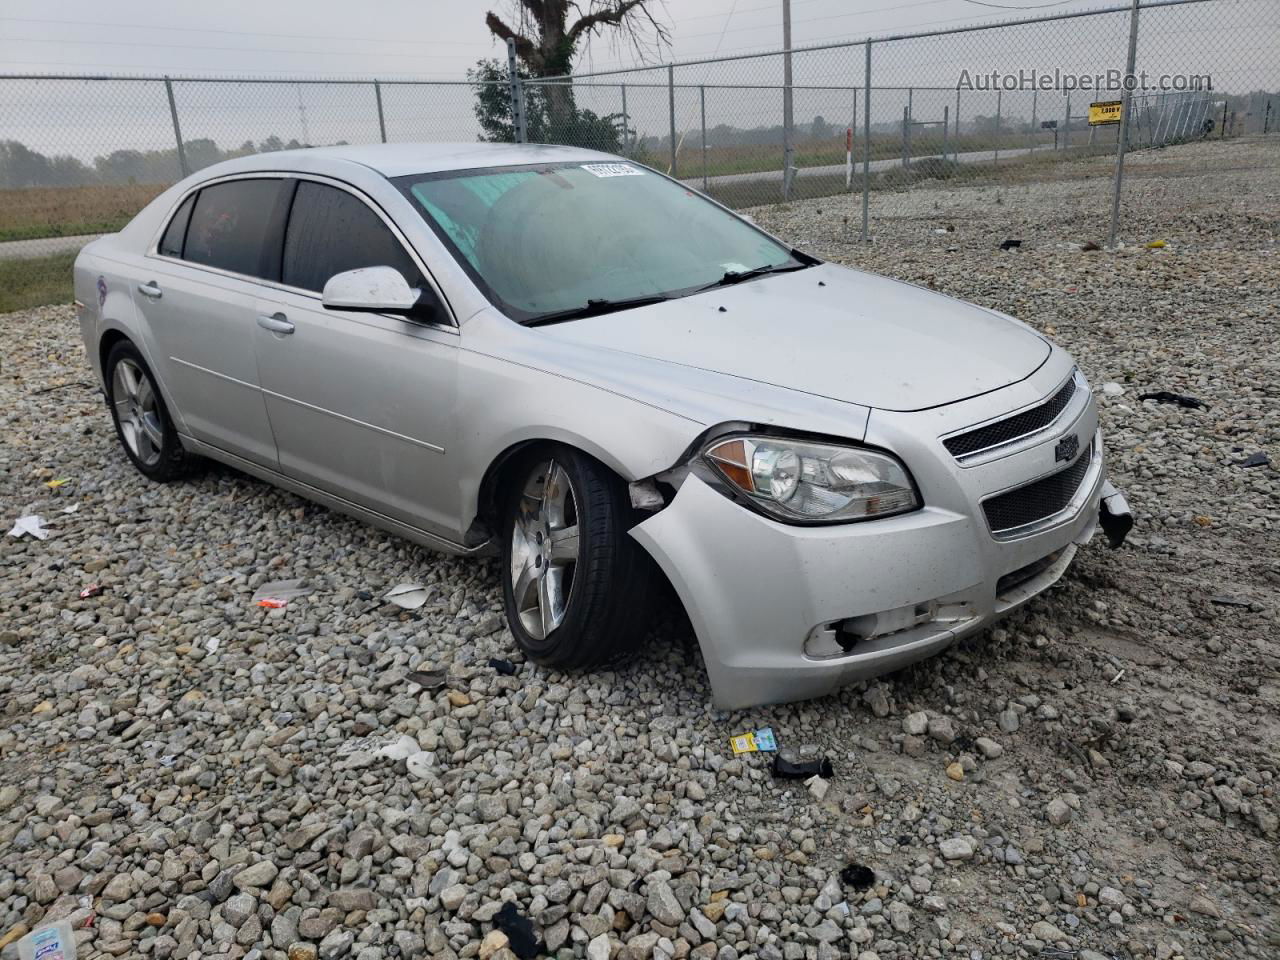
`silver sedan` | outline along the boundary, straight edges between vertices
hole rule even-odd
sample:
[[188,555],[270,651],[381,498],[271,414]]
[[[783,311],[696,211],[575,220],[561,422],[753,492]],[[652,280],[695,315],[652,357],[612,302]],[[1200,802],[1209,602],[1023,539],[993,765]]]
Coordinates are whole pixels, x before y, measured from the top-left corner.
[[1053,584],[1100,523],[1117,544],[1133,521],[1108,480],[1091,388],[1065,352],[1014,319],[899,282],[821,262],[682,185],[630,160],[565,147],[437,144],[325,148],[246,157],[206,168],[164,192],[121,231],[85,246],[74,267],[81,330],[125,453],[146,477],[169,482],[209,457],[430,547],[461,554],[501,552],[506,615],[516,644],[536,662],[586,669],[628,655],[642,638],[655,587],[669,581],[694,626],[719,706],[734,707],[813,696],[935,653]]

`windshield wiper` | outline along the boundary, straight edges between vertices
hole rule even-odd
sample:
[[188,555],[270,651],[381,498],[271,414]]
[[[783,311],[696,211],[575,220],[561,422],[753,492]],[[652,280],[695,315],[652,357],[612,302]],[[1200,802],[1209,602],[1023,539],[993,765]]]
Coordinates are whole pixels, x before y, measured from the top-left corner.
[[804,269],[821,262],[815,258],[797,251],[792,251],[792,256],[797,262],[783,264],[779,265],[769,264],[743,271],[728,271],[718,280],[699,289],[708,290],[736,284],[770,274],[792,272]]
[[665,302],[672,298],[666,295],[648,295],[631,298],[617,299],[588,299],[584,305],[572,308],[539,315],[522,322],[527,326],[535,326],[602,315],[623,310]]

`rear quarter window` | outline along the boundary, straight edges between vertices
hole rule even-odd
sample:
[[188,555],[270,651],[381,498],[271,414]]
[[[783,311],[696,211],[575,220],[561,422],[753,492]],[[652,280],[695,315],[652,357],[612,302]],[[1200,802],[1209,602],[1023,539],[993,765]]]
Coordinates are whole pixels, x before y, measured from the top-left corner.
[[192,194],[182,204],[171,219],[158,247],[158,251],[161,255],[178,258],[182,257],[185,238],[188,225],[197,194]]
[[250,276],[260,276],[263,245],[282,181],[278,179],[244,179],[215,184],[200,190],[191,211],[182,257],[187,261]]

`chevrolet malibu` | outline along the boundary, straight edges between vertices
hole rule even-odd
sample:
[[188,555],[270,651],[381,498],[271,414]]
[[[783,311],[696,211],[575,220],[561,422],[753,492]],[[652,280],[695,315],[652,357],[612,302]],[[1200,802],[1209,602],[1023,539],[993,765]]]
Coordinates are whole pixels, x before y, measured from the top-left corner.
[[207,167],[161,194],[121,231],[86,245],[73,270],[81,331],[125,454],[147,478],[170,482],[209,457],[429,547],[457,554],[500,553],[505,612],[516,643],[534,661],[560,668],[591,668],[627,655],[642,638],[653,591],[666,577],[697,633],[717,705],[728,708],[812,697],[936,653],[1052,585],[1100,524],[1117,546],[1133,519],[1109,481],[1091,388],[1066,352],[1012,318],[904,283],[834,265],[794,248],[681,183],[624,158],[558,146],[401,144],[314,149],[246,157]]

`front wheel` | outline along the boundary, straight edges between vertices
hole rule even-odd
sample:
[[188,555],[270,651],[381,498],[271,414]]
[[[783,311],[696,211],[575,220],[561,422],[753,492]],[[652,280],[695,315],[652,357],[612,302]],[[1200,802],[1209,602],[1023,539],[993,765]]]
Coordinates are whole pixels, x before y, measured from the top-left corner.
[[652,575],[649,558],[627,533],[634,517],[625,483],[600,463],[572,448],[555,446],[540,451],[520,462],[505,498],[503,536],[504,604],[508,622],[520,648],[532,659],[545,665],[567,669],[591,668],[621,659],[634,650],[643,634]]

